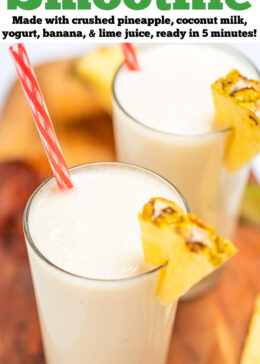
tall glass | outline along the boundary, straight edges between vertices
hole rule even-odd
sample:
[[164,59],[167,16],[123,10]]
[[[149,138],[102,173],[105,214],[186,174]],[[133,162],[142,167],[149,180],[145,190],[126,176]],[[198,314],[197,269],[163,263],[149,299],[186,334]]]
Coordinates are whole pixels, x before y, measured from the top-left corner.
[[[223,165],[223,158],[225,142],[229,129],[224,129],[207,132],[199,135],[178,135],[154,129],[142,123],[125,110],[120,103],[119,91],[116,90],[116,82],[121,70],[120,67],[114,79],[113,90],[113,120],[117,157],[119,161],[136,164],[155,171],[176,185],[184,194],[192,211],[204,220],[215,227],[219,233],[228,238],[232,238],[237,219],[237,214],[241,196],[248,177],[249,167],[247,166],[234,173],[227,172]],[[219,269],[193,288],[185,297],[194,298],[210,288],[219,276]],[[228,52],[232,52],[243,59],[243,55],[227,47],[223,48]],[[244,61],[249,63],[250,67],[253,67],[245,57]]]
[[[37,246],[37,241],[33,241],[30,233],[29,226],[31,207],[43,188],[48,184],[48,179],[34,192],[27,205],[24,216],[24,230],[37,303],[47,364],[108,364],[165,364],[177,303],[167,307],[160,304],[156,297],[156,289],[161,267],[157,267],[150,271],[133,277],[109,280],[93,279],[72,274],[55,265],[42,255]],[[142,168],[118,163],[95,163],[80,166],[71,169],[72,174],[85,170],[102,166],[112,166],[119,169],[121,173],[130,168],[141,174],[150,175],[157,179],[158,183],[168,185],[176,198],[176,202],[186,211],[188,211],[187,203],[177,189],[162,177]],[[111,230],[117,227],[111,226]]]

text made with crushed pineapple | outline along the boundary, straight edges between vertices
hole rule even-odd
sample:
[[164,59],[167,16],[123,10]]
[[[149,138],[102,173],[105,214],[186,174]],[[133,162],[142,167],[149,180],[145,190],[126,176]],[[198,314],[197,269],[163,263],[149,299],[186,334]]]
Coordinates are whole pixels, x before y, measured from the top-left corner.
[[20,15],[12,15],[10,21],[12,27],[1,26],[1,40],[6,41],[28,41],[47,40],[45,41],[57,40],[61,41],[69,39],[75,41],[87,40],[88,42],[100,40],[105,42],[111,40],[137,42],[158,41],[162,42],[173,41],[214,41],[225,40],[230,41],[246,39],[255,40],[258,38],[258,30],[252,22],[242,15],[238,15],[202,17],[196,17],[192,16],[186,17],[161,15],[156,17],[118,16],[114,15],[106,16],[100,16],[98,15],[85,17],[69,15],[56,15],[42,17],[35,15],[30,16]]

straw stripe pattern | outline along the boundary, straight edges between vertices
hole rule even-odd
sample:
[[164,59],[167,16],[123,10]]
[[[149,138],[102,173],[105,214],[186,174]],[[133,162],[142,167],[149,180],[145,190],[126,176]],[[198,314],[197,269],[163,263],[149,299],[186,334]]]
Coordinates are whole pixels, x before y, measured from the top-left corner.
[[125,62],[129,70],[133,71],[141,69],[139,67],[139,66],[135,49],[132,43],[123,43],[121,44],[124,54],[125,58]]
[[67,166],[51,120],[38,83],[26,51],[22,44],[16,44],[18,45],[11,46],[10,49],[20,81],[33,115],[34,120],[41,138],[45,150],[50,164],[58,185],[59,189],[63,191],[73,187],[69,170]]

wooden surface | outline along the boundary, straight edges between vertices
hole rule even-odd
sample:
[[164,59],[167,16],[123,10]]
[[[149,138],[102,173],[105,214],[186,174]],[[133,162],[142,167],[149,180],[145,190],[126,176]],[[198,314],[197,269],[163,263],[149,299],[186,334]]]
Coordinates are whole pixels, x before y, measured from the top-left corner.
[[[260,264],[260,230],[244,225],[240,225],[236,233],[235,241],[239,249],[239,253],[227,265],[219,284],[210,292],[203,297],[188,303],[181,303],[178,309],[175,327],[171,343],[168,364],[234,364],[238,363],[253,307],[255,297],[260,290],[259,268]],[[44,364],[39,326],[28,262],[21,227],[23,203],[21,202],[18,207],[18,211],[13,209],[11,203],[5,203],[5,212],[8,216],[5,225],[9,221],[8,229],[1,229],[0,248],[0,265],[1,269],[0,282],[0,364]],[[18,196],[25,201],[30,193],[39,182],[33,172],[19,164],[14,163],[11,167],[6,178],[0,185],[0,198],[2,202],[1,193],[4,189],[5,195],[11,195],[16,204]],[[13,183],[12,177],[14,168],[19,169],[19,181],[29,178],[30,183],[20,183],[19,188],[10,187]],[[0,175],[6,174],[6,167],[0,166]]]
[[[260,291],[260,230],[246,225],[240,225],[234,239],[240,252],[228,263],[219,284],[210,292],[203,297],[188,303],[181,303],[178,309],[175,326],[170,347],[168,364],[238,364],[256,296]],[[0,364],[43,364],[44,360],[39,327],[32,285],[21,224],[24,205],[30,194],[43,178],[30,167],[18,162],[0,163]],[[114,152],[111,123],[106,116],[97,116],[93,122],[93,115],[87,117],[83,109],[83,121],[72,125],[68,122],[59,135],[70,164],[99,160],[114,159]],[[24,99],[16,85],[11,92],[2,118],[15,130],[16,115],[12,118],[13,104],[20,109],[19,115],[23,115],[22,123],[31,130],[30,113],[24,111]],[[10,151],[3,148],[0,142],[0,159],[15,159],[19,155],[30,160],[31,156],[22,138],[21,142],[13,140]],[[52,72],[53,86],[57,83],[54,77],[56,72],[51,64],[47,68],[38,69],[43,80]],[[63,114],[58,114],[54,120],[55,126],[59,128],[59,123],[63,123]],[[61,97],[60,89],[69,90],[60,82],[56,93]],[[63,64],[66,76],[71,65]],[[63,105],[68,95],[59,100],[59,105]],[[5,135],[9,149],[9,128]],[[53,93],[50,98],[55,106],[55,98]],[[79,85],[73,85],[79,93]],[[51,78],[46,89],[54,89],[49,87]],[[68,138],[68,148],[65,143]],[[74,102],[78,102],[78,95]],[[73,120],[76,116],[70,115]],[[58,109],[53,107],[53,112]]]
[[[115,158],[113,143],[113,136],[110,116],[105,112],[96,99],[90,86],[86,80],[81,80],[75,73],[75,59],[69,59],[39,65],[35,70],[43,94],[67,163],[69,167],[89,161],[96,161],[111,160]],[[44,150],[34,123],[22,89],[18,80],[11,88],[0,118],[0,161],[20,159],[25,159],[32,164],[39,170],[49,170]]]

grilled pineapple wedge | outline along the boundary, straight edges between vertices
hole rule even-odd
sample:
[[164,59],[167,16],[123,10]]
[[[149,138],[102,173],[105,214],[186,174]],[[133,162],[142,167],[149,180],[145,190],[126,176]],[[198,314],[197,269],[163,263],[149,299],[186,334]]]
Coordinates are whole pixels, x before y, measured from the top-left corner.
[[89,53],[84,57],[79,60],[76,65],[76,72],[81,78],[91,82],[102,105],[107,112],[111,113],[111,98],[112,84],[114,76],[118,68],[123,61],[124,57],[120,45],[108,47],[99,48]]
[[254,312],[251,321],[248,335],[246,341],[241,360],[240,364],[259,364],[260,362],[260,328],[260,294],[259,294],[256,300],[256,302]]
[[227,170],[234,172],[250,161],[260,150],[260,81],[250,80],[240,74],[237,70],[233,70],[228,74],[226,78],[220,78],[211,86],[213,95],[216,113],[215,121],[218,126],[231,128],[227,137],[224,160]]
[[139,213],[139,221],[145,262],[156,266],[165,265],[161,270],[157,293],[161,302],[166,305],[171,304],[184,294],[195,284],[207,275],[216,269],[230,257],[236,253],[236,249],[232,243],[218,235],[213,227],[207,225],[194,215],[190,213],[184,214],[181,208],[171,201],[161,198],[153,198],[146,204],[145,204],[141,213]]

